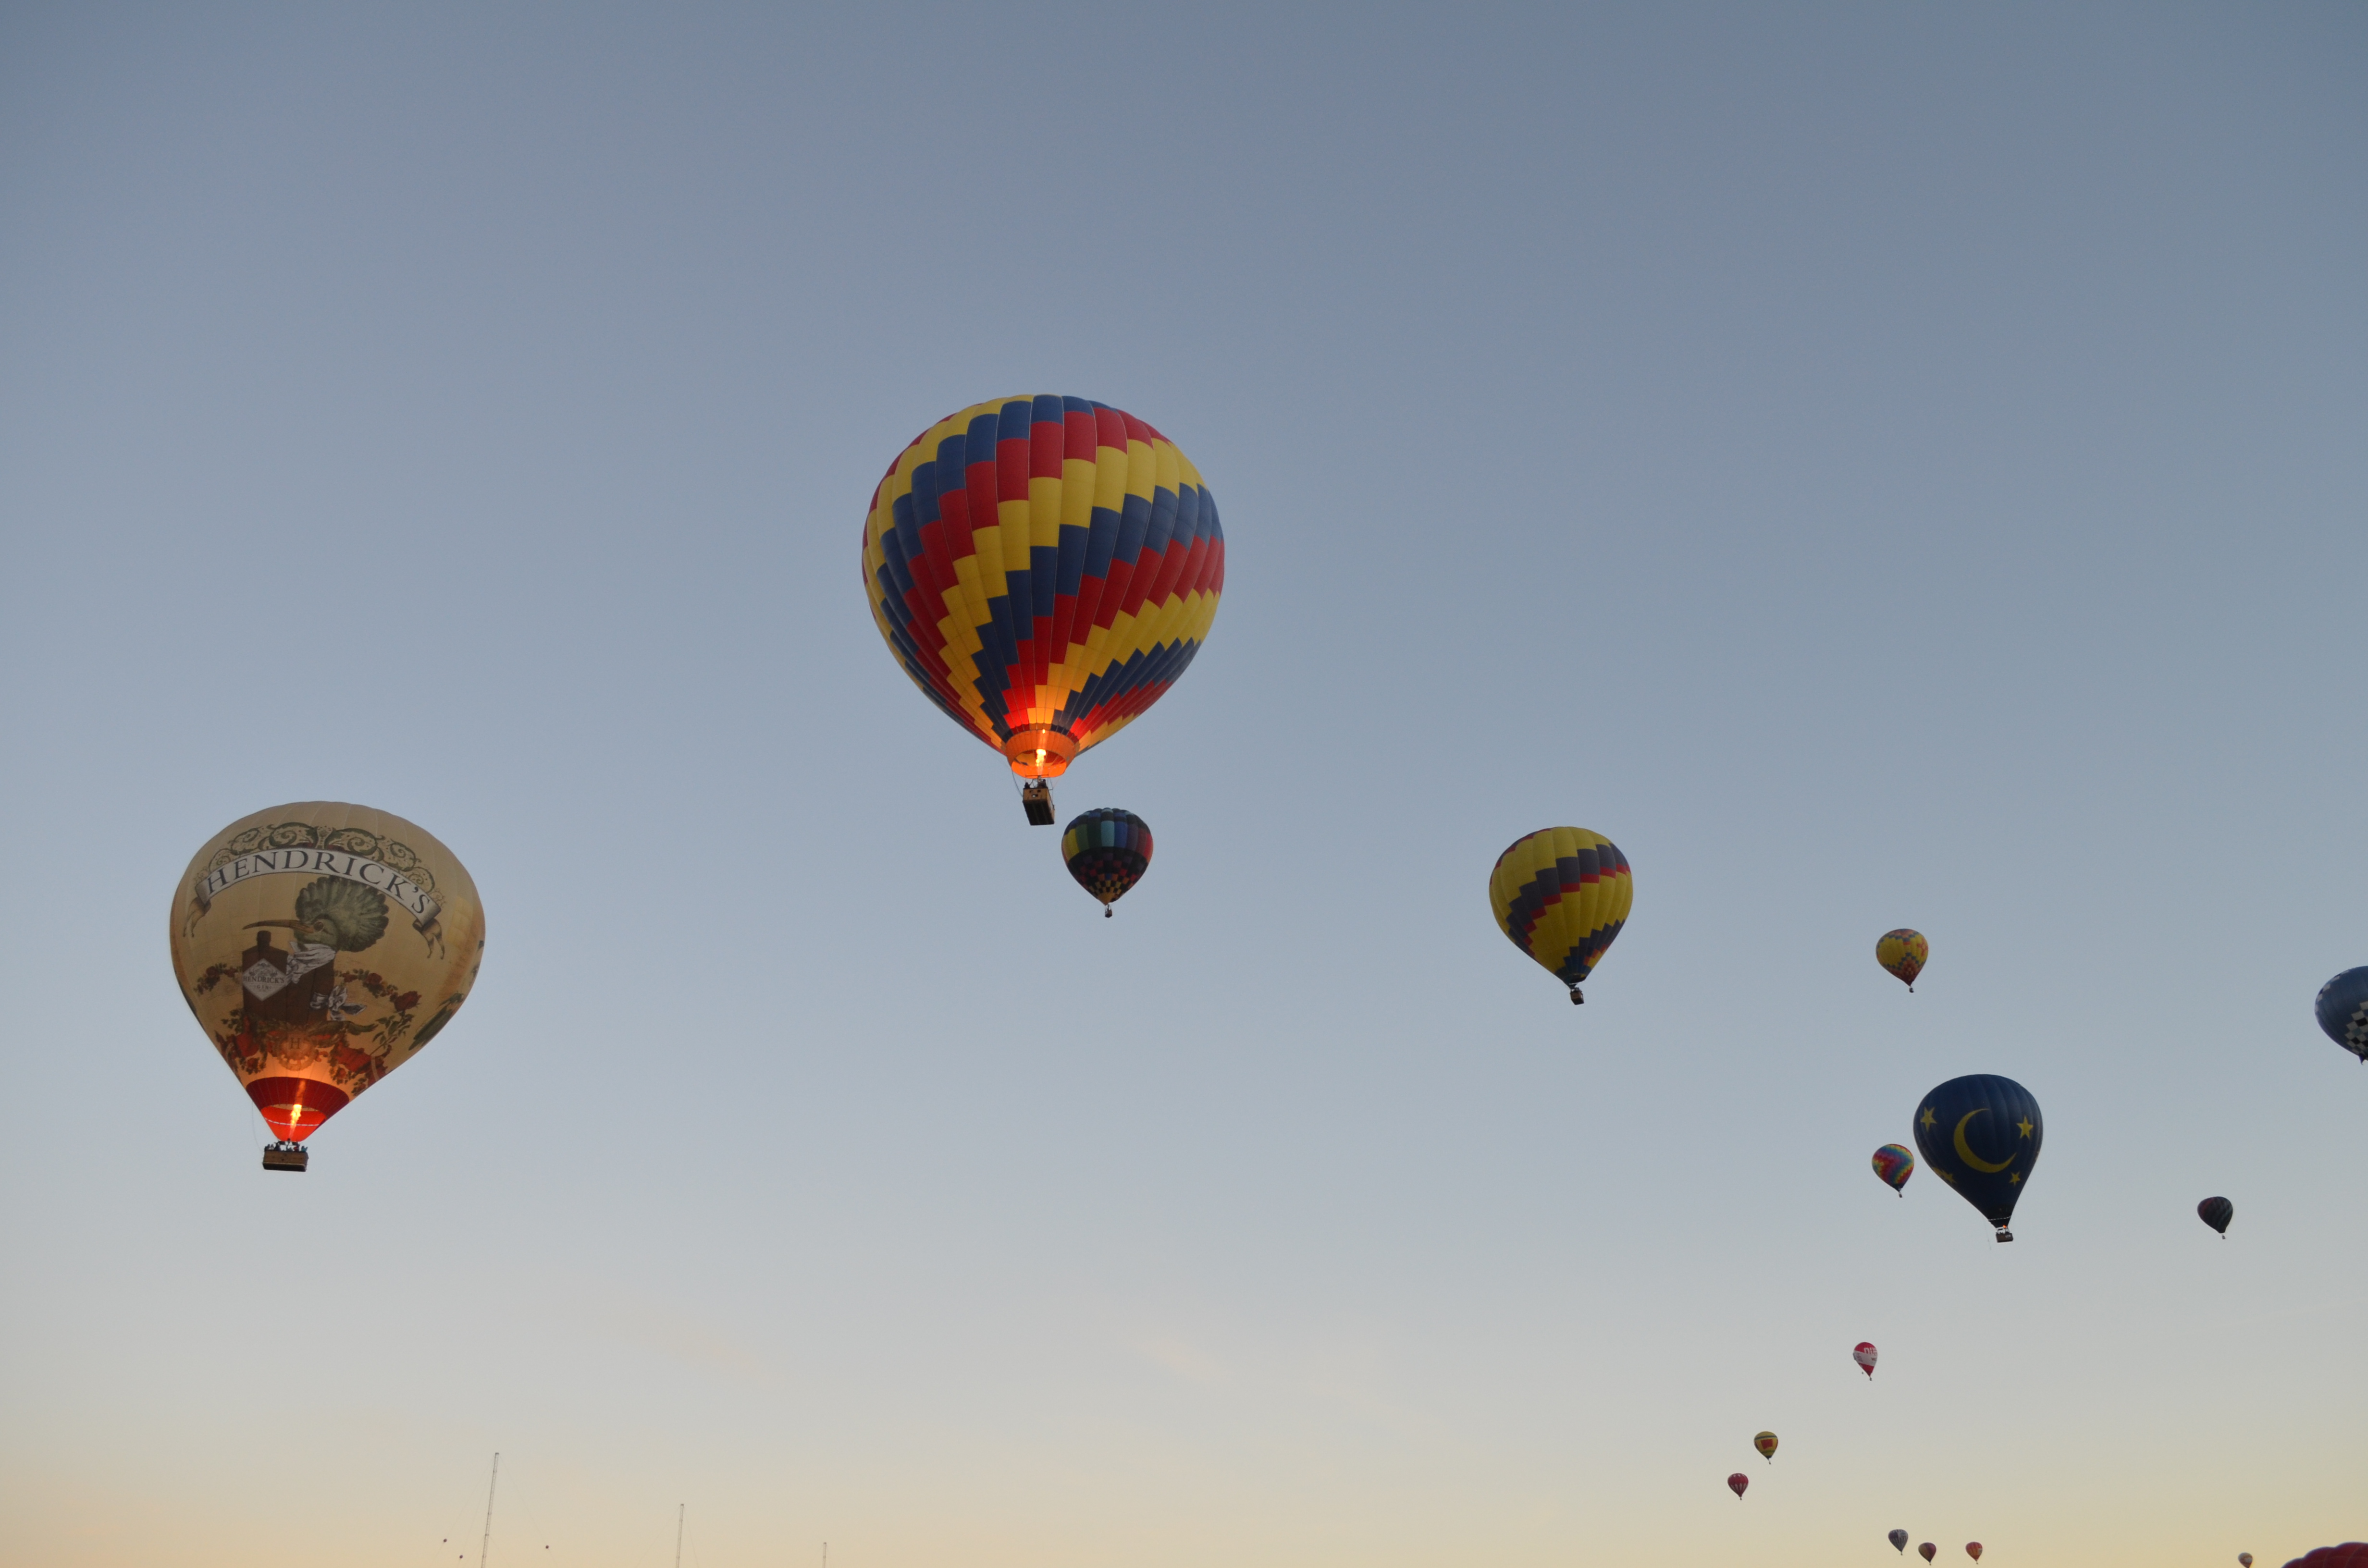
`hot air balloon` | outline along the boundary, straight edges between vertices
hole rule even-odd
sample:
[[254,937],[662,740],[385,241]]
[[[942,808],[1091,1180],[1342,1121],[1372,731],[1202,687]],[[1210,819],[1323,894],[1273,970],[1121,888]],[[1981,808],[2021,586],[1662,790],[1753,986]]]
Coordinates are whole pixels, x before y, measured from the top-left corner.
[[1886,1144],[1877,1149],[1873,1157],[1873,1168],[1879,1177],[1904,1197],[1903,1189],[1917,1166],[1915,1158],[1905,1147],[1897,1144]]
[[2288,1562],[2284,1568],[2368,1568],[2368,1543],[2355,1541],[2314,1550]]
[[1733,1472],[1727,1479],[1727,1484],[1739,1500],[1742,1497],[1749,1483],[1748,1475],[1741,1472]]
[[1909,1535],[1905,1529],[1894,1528],[1888,1532],[1887,1539],[1903,1556]]
[[2041,1149],[2044,1128],[2037,1102],[2020,1084],[1997,1074],[1971,1074],[1943,1083],[1925,1096],[1915,1116],[1915,1138],[1927,1164],[1996,1227],[1998,1243],[2014,1239],[2007,1227]]
[[1937,1551],[1936,1544],[1929,1542],[1919,1543],[1918,1548],[1919,1554],[1930,1563],[1934,1558]]
[[1877,958],[1879,965],[1905,983],[1912,994],[1914,983],[1929,960],[1929,943],[1923,934],[1909,928],[1898,928],[1886,933],[1878,940]]
[[1501,854],[1489,878],[1489,903],[1500,929],[1521,951],[1568,985],[1572,1003],[1583,1003],[1580,986],[1623,926],[1633,902],[1633,876],[1624,857],[1608,839],[1582,828],[1554,827],[1523,835]]
[[302,1171],[309,1162],[303,1142],[354,1098],[415,1054],[446,1027],[472,988],[484,945],[484,918],[473,883],[456,857],[425,830],[389,813],[346,803],[304,801],[256,812],[224,828],[198,851],[176,893],[169,946],[187,1004],[279,1138],[264,1155],[265,1169]]
[[1181,676],[1207,636],[1222,593],[1225,550],[1215,506],[1193,465],[1155,428],[1116,409],[1083,399],[1040,395],[993,400],[962,410],[925,431],[895,461],[874,492],[862,540],[865,588],[877,628],[908,676],[949,718],[1005,756],[1019,779],[1029,822],[1053,824],[1050,779],[1149,708]]
[[1103,903],[1106,917],[1115,913],[1109,907],[1140,881],[1153,855],[1153,838],[1146,823],[1130,812],[1112,808],[1097,808],[1072,820],[1063,834],[1062,852],[1070,874],[1082,887]]
[[2337,1043],[2368,1064],[2368,965],[2346,971],[2330,979],[2317,995],[2315,1011],[2320,1028]]
[[1970,1558],[1977,1562],[1982,1555],[1983,1548],[1979,1541],[1966,1542],[1965,1550]]
[[1874,1372],[1878,1354],[1876,1346],[1870,1342],[1860,1342],[1854,1346],[1852,1354],[1854,1361],[1863,1371],[1870,1381]]
[[2233,1217],[2233,1204],[2224,1197],[2212,1197],[2199,1203],[2197,1210],[2200,1218],[2225,1239],[2226,1229]]
[[2248,1551],[2243,1551],[2238,1554],[2237,1560],[2241,1568],[2250,1568],[2253,1561],[2252,1554]]
[[1772,1463],[1772,1457],[1778,1447],[1778,1437],[1771,1431],[1761,1431],[1754,1437],[1754,1446],[1763,1458]]

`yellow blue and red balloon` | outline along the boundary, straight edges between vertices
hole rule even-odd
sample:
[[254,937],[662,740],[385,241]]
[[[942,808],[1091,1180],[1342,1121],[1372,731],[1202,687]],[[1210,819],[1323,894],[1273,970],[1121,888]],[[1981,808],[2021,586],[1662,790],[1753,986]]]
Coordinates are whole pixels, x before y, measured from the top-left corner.
[[890,468],[872,495],[861,545],[865,591],[877,628],[908,676],[951,721],[1001,754],[1022,779],[1047,780],[1140,715],[1178,679],[1209,634],[1224,585],[1224,545],[1216,508],[1192,463],[1156,428],[1115,408],[1082,398],[1038,395],[997,399],[966,407],[921,433]]
[[1106,917],[1113,912],[1108,907],[1137,883],[1146,869],[1153,853],[1153,836],[1146,824],[1133,812],[1115,808],[1097,808],[1071,820],[1063,835],[1062,852],[1068,871],[1081,886],[1104,904]]
[[1772,1463],[1772,1457],[1778,1447],[1778,1437],[1771,1431],[1761,1431],[1754,1437],[1754,1446],[1763,1458]]
[[1873,1155],[1873,1167],[1876,1175],[1896,1192],[1901,1191],[1916,1169],[1916,1162],[1912,1153],[1903,1146],[1894,1143],[1881,1146]]
[[1561,826],[1533,832],[1515,841],[1499,857],[1489,878],[1489,902],[1498,927],[1518,949],[1568,986],[1574,1004],[1584,1000],[1579,987],[1623,926],[1634,902],[1633,873],[1623,855],[1606,837],[1581,828]]
[[1914,983],[1929,960],[1930,952],[1929,942],[1921,933],[1910,928],[1898,928],[1886,933],[1878,940],[1876,956],[1880,966],[1906,984],[1912,994]]

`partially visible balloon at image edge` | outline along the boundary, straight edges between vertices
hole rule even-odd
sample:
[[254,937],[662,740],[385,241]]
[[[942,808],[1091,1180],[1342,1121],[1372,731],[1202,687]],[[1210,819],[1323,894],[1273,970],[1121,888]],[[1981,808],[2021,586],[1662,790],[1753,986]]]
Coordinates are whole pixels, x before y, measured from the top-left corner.
[[2321,1029],[2336,1043],[2368,1065],[2368,965],[2339,972],[2323,986],[2316,998],[2315,1014]]

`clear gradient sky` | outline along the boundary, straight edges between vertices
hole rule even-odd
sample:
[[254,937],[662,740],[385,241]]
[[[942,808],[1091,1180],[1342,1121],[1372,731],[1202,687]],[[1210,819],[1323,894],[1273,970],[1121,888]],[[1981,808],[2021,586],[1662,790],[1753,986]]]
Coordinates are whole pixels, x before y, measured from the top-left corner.
[[[491,1568],[664,1568],[682,1503],[702,1567],[1014,1568],[1884,1563],[1892,1526],[1998,1567],[2234,1562],[2367,1534],[2367,1072],[2313,1028],[2316,987],[2368,957],[2361,597],[2368,574],[2368,11],[2355,5],[1624,7],[16,6],[0,13],[0,791],[11,834],[0,919],[1,1562],[59,1567],[475,1563],[489,1456],[504,1455]],[[1109,922],[1021,819],[999,764],[910,687],[866,617],[858,533],[874,480],[917,430],[973,400],[1042,391],[1136,411],[1192,456],[1223,508],[1230,578],[1210,643],[1177,689],[1059,786],[1061,812],[1123,804],[1155,824],[1158,860]],[[263,1128],[181,1006],[165,950],[176,876],[204,838],[244,812],[315,797],[365,801],[427,825],[472,869],[492,929],[480,990],[436,1045],[331,1124],[301,1179],[258,1171]],[[1635,913],[1578,1011],[1496,932],[1484,881],[1508,841],[1555,822],[1609,833],[1635,865]],[[2009,1247],[1929,1174],[1895,1199],[1867,1168],[1934,1083],[1984,1070],[2031,1086],[2049,1135]],[[1914,996],[1874,968],[1876,935],[1908,923],[1935,945]],[[2215,1192],[2237,1205],[2225,1243],[2193,1214]]]

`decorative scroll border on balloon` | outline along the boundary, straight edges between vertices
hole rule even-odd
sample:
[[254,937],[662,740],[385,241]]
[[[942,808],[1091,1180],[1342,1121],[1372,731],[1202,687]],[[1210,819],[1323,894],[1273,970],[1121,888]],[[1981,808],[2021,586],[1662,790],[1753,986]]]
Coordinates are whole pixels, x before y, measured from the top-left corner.
[[206,872],[192,887],[193,909],[190,926],[210,911],[212,900],[228,888],[253,876],[294,873],[324,874],[363,884],[394,901],[414,917],[415,927],[432,949],[440,948],[439,903],[416,882],[381,862],[345,852],[301,847],[260,849],[238,857]]

